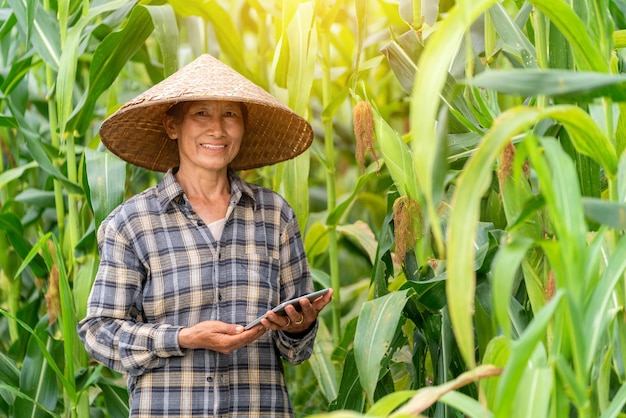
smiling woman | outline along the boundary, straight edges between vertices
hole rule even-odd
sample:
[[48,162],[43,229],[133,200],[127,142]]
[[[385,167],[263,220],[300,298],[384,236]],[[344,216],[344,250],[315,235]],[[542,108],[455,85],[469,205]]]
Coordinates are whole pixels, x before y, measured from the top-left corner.
[[[79,323],[79,333],[89,353],[100,362],[127,375],[131,417],[176,416],[293,416],[293,409],[286,386],[281,357],[295,365],[310,357],[318,327],[317,315],[332,299],[332,291],[315,301],[303,300],[300,314],[290,305],[284,317],[268,310],[282,302],[311,292],[313,285],[297,219],[287,201],[273,191],[241,180],[232,167],[257,167],[295,157],[309,146],[314,136],[310,124],[235,71],[205,54],[122,108],[102,124],[101,137],[107,147],[131,163],[155,169],[168,169],[161,182],[119,205],[102,224],[98,233],[101,261],[88,304],[87,316]],[[243,326],[265,313],[266,317],[256,326],[246,330]]]

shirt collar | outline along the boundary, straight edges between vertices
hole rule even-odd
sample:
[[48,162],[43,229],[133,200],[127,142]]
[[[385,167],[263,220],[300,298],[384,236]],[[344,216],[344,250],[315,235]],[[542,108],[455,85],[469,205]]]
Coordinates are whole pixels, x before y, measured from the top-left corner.
[[242,196],[246,196],[250,198],[256,209],[256,200],[254,192],[250,184],[244,181],[238,176],[234,170],[229,169],[228,174],[231,187],[231,199],[238,203]]
[[[170,204],[174,202],[180,203],[183,199],[184,191],[179,183],[176,179],[174,174],[178,168],[170,168],[165,174],[157,186],[157,193],[162,211],[165,212]],[[256,207],[256,201],[253,189],[248,183],[244,181],[237,175],[235,171],[228,169],[228,175],[231,187],[231,201],[238,202],[244,196],[249,197]]]

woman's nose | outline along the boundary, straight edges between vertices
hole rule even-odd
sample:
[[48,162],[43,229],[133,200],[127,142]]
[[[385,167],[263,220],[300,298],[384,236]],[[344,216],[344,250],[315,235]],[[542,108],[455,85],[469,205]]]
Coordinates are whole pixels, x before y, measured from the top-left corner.
[[207,121],[206,131],[214,134],[215,135],[217,133],[221,134],[223,131],[223,126],[221,118],[217,117],[210,117]]

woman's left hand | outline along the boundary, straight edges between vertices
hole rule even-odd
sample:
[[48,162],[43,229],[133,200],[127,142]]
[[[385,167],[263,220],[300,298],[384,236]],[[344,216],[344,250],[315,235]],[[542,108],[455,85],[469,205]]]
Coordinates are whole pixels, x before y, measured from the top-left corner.
[[307,331],[315,321],[320,312],[332,299],[332,289],[322,296],[312,301],[304,297],[298,300],[301,308],[300,313],[293,305],[288,305],[285,310],[286,315],[279,315],[272,311],[268,311],[265,318],[260,323],[268,329],[279,330],[295,334]]

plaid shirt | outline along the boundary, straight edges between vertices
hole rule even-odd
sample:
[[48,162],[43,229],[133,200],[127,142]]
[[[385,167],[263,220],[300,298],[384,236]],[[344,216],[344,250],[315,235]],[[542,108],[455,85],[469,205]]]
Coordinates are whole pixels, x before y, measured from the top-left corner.
[[207,416],[276,417],[293,415],[284,378],[280,355],[294,365],[310,357],[317,328],[317,324],[303,337],[294,339],[282,332],[269,331],[258,340],[229,354],[206,350],[180,349],[178,342],[178,330],[206,320],[215,320],[244,325],[283,301],[313,291],[312,283],[299,229],[294,213],[283,198],[270,190],[245,182],[230,172],[231,198],[221,239],[216,242],[208,228],[193,211],[171,169],[159,184],[130,199],[111,213],[98,232],[101,262],[88,303],[87,316],[79,324],[79,334],[91,356],[111,368],[127,374],[131,417],[175,417]]

